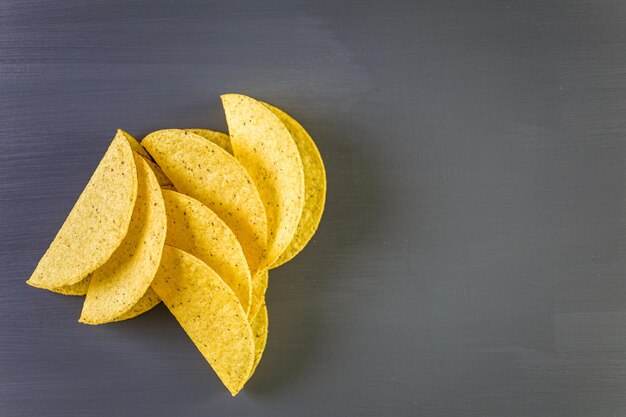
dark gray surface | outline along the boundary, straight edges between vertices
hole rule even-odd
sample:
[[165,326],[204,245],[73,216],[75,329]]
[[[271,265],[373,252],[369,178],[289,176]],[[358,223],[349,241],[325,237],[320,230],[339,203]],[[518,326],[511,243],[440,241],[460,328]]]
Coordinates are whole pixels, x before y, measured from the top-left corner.
[[[626,218],[625,214],[626,4],[618,1],[521,2],[517,1],[281,2],[58,2],[3,0],[0,9],[0,416],[412,416],[626,416]],[[244,392],[233,400],[163,306],[127,323],[93,327],[77,324],[81,300],[30,288],[24,284],[94,169],[118,126],[138,136],[163,127],[226,127],[218,97],[223,92],[243,92],[275,104],[296,116],[316,139],[326,163],[329,183],[327,210],[317,237],[296,260],[272,273],[269,292],[270,336],[263,362]]]

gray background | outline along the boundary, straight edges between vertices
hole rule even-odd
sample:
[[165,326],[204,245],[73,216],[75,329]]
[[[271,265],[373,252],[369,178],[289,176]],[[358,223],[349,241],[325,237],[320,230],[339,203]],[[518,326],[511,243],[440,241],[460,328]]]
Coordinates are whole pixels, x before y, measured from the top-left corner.
[[[0,416],[512,416],[626,416],[626,170],[626,3],[619,1],[360,1],[196,2],[2,0],[0,8]],[[226,129],[218,94],[238,91],[269,101],[295,115],[318,142],[328,173],[328,205],[319,233],[297,260],[273,272],[269,289],[270,335],[265,356],[245,391],[233,400],[163,306],[130,322],[94,327],[77,324],[82,300],[30,288],[24,284],[86,183],[118,126],[140,137],[152,130],[171,127],[206,127]]]

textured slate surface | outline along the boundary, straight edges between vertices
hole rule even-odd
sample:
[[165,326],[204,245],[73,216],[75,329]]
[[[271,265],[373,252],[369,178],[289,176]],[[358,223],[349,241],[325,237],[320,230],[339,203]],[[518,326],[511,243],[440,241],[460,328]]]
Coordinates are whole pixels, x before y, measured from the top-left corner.
[[[626,414],[626,220],[625,216],[626,8],[623,2],[595,1],[273,1],[189,2],[4,0],[0,12],[0,416],[411,416],[620,416]],[[91,328],[77,323],[82,301],[34,289],[24,284],[119,127],[139,136],[166,126],[226,128],[218,97],[223,92],[244,92],[283,107],[298,118],[317,141],[327,164],[329,183],[327,212],[314,242],[293,262],[272,273],[269,294],[270,336],[265,356],[247,390],[233,400],[164,307],[126,323]]]

